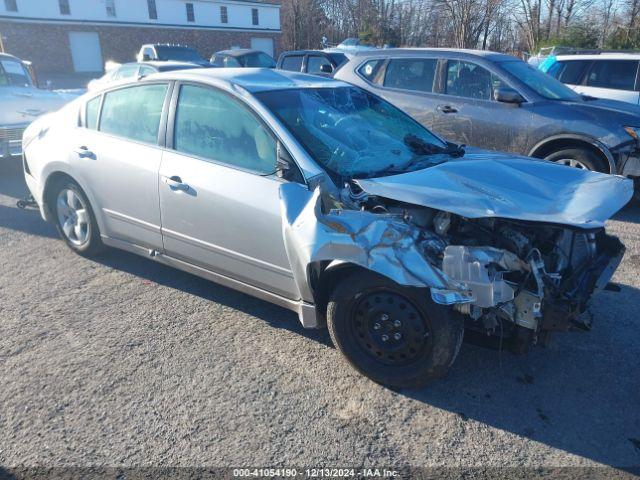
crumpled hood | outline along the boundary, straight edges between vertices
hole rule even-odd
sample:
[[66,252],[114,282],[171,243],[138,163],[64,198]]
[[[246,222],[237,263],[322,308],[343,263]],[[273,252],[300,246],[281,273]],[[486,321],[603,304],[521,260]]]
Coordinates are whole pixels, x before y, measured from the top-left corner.
[[70,100],[70,98],[51,91],[38,89],[33,87],[6,86],[0,88],[0,104],[2,107],[0,110],[0,126],[28,124],[41,115],[58,109]]
[[356,180],[362,189],[369,194],[445,211],[469,218],[496,217],[561,224],[584,228],[600,227],[629,201],[634,193],[632,181],[619,176],[597,173],[568,167],[541,160],[483,151],[473,151],[458,159],[454,159],[430,168],[387,177]]

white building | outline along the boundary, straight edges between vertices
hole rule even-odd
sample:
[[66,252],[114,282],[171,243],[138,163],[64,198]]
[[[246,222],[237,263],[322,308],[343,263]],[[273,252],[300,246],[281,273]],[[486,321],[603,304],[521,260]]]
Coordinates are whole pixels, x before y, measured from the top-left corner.
[[207,59],[216,51],[235,47],[260,49],[272,55],[278,53],[280,36],[280,0],[24,0],[0,0],[0,49],[34,63],[35,68],[42,72],[93,72],[102,70],[105,61],[112,60],[118,62],[132,61],[143,43],[170,43],[188,45],[195,48]]

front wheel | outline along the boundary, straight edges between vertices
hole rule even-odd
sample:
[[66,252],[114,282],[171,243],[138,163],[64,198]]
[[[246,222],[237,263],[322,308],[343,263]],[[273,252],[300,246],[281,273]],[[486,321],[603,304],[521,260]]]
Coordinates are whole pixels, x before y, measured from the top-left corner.
[[600,157],[592,151],[582,148],[569,148],[565,149],[559,150],[548,155],[545,159],[556,163],[575,168],[586,170],[608,173],[608,169]]
[[327,322],[330,335],[334,344],[346,358],[349,363],[360,372],[380,384],[397,387],[419,387],[431,380],[445,375],[456,358],[463,338],[464,324],[462,317],[451,309],[433,302],[427,289],[403,287],[386,278],[371,272],[356,271],[343,279],[332,292],[327,307]]
[[56,226],[59,233],[68,246],[77,253],[86,256],[91,256],[99,253],[104,249],[93,211],[86,196],[78,184],[70,180],[61,184],[53,197],[54,203]]

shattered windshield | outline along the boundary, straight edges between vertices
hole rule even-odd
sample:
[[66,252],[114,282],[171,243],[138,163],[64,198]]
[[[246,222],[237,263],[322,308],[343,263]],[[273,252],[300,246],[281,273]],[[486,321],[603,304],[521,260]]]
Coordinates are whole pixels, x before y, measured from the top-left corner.
[[432,166],[443,162],[452,156],[459,156],[461,151],[442,141],[411,118],[387,102],[361,89],[354,87],[338,87],[334,88],[309,88],[262,92],[256,95],[278,118],[291,132],[317,163],[331,174],[346,178],[364,178],[392,174]]

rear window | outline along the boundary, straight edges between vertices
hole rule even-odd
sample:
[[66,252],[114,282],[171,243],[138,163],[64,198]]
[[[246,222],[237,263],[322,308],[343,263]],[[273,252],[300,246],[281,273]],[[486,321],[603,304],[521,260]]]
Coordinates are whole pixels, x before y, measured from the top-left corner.
[[299,55],[294,55],[290,56],[286,56],[283,60],[281,65],[281,69],[296,72],[300,72],[302,67],[303,56]]
[[415,91],[428,92],[432,92],[436,69],[437,59],[391,59],[387,67],[384,82],[384,86],[388,87]]
[[586,60],[573,60],[569,61],[558,61],[551,66],[548,71],[549,74],[563,83],[575,85],[582,83],[582,79],[585,71],[590,62]]
[[597,60],[594,63],[588,75],[586,84],[589,86],[621,90],[634,90],[638,66],[638,62],[634,60]]
[[99,130],[106,133],[140,142],[153,144],[157,143],[158,133],[164,101],[168,85],[160,84],[150,85],[138,86],[121,89],[106,93],[103,105]]
[[376,59],[365,62],[358,70],[358,73],[364,78],[369,81],[375,83],[376,78],[381,68],[384,63],[384,59]]

